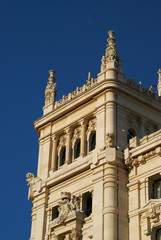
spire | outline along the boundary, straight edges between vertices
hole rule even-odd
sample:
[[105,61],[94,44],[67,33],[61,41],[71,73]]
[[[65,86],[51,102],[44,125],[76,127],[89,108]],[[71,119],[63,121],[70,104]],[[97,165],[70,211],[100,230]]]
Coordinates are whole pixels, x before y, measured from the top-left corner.
[[158,83],[157,87],[158,91],[158,96],[161,96],[161,69],[159,69],[158,74],[159,78],[158,76]]
[[46,106],[54,102],[55,102],[57,90],[57,87],[56,86],[54,74],[57,73],[53,70],[50,70],[49,73],[50,75],[48,79],[49,80],[46,87],[45,94],[45,106]]
[[117,55],[117,51],[115,41],[115,37],[114,39],[115,32],[112,30],[108,32],[109,37],[108,37],[107,41],[107,45],[105,46],[107,46],[105,54],[105,56],[103,56],[101,62],[102,62],[101,67],[101,72],[103,72],[104,71],[112,68],[118,71],[118,72],[122,72],[122,70],[121,57]]

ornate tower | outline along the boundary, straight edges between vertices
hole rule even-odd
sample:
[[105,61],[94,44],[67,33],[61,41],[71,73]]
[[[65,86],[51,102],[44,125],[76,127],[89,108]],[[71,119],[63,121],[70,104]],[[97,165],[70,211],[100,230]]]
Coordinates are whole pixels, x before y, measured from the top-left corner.
[[[127,188],[129,173],[128,165],[129,151],[127,150],[124,158],[124,150],[130,146],[130,149],[135,148],[139,145],[139,139],[159,129],[161,125],[161,105],[160,98],[157,93],[153,93],[152,87],[144,89],[141,83],[137,84],[133,79],[127,79],[122,70],[121,58],[118,56],[114,36],[114,31],[108,31],[107,47],[104,55],[102,58],[101,70],[96,79],[92,78],[89,72],[87,82],[81,87],[77,87],[75,91],[69,94],[56,102],[56,84],[53,70],[49,71],[50,75],[45,94],[45,105],[43,109],[43,116],[34,122],[35,129],[39,136],[39,154],[37,175],[27,173],[27,180],[29,187],[29,199],[33,201],[32,216],[31,240],[86,240],[90,239],[99,240],[118,240],[139,239],[138,228],[136,229],[137,235],[129,223],[128,207],[132,204],[133,198],[128,203],[128,188]],[[139,225],[139,213],[131,216],[130,221]],[[132,210],[138,212],[137,208]]]

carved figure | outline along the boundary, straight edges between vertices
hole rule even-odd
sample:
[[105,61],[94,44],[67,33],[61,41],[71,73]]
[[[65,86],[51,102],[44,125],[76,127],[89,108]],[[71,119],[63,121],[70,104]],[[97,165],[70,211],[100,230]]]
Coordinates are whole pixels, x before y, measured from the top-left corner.
[[115,137],[114,133],[108,133],[106,136],[106,147],[109,148],[115,147]]
[[54,69],[49,71],[50,77],[48,78],[49,82],[47,84],[45,92],[45,105],[47,105],[53,102],[55,102],[57,90],[56,83],[54,83],[55,79],[54,75],[55,73]]

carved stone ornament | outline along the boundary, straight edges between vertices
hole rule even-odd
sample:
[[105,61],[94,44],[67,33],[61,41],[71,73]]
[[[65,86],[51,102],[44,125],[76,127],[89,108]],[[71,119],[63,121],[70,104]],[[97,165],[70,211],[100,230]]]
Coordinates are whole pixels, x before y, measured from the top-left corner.
[[59,206],[58,210],[59,212],[59,216],[54,220],[57,224],[61,224],[64,223],[64,222],[67,218],[69,213],[73,211],[77,211],[76,212],[80,211],[80,197],[77,197],[73,195],[71,198],[71,194],[68,192],[62,192],[61,195],[61,201],[59,202]]
[[106,60],[107,62],[113,60],[117,60],[117,51],[115,46],[116,46],[115,42],[115,38],[114,37],[115,33],[114,31],[110,31],[108,32],[109,38],[107,39],[108,45],[107,43],[106,56]]
[[161,147],[156,147],[158,148],[155,148],[152,150],[148,152],[143,154],[136,157],[131,157],[130,155],[125,159],[125,163],[129,169],[130,170],[134,168],[134,167],[138,167],[139,165],[147,163],[145,162],[152,157],[158,156],[159,155],[160,157],[161,153]]
[[41,192],[42,188],[42,181],[39,177],[35,177],[33,173],[27,173],[26,176],[27,179],[26,180],[28,183],[29,189],[28,194],[28,198],[29,200],[33,200],[34,196],[34,192]]
[[56,97],[57,89],[56,83],[54,83],[55,79],[54,75],[55,73],[55,71],[54,70],[50,70],[49,72],[50,76],[48,79],[49,80],[46,87],[45,94],[45,105],[47,105],[51,103],[55,102]]
[[144,235],[148,236],[151,235],[153,228],[160,223],[161,225],[161,201],[157,199],[158,200],[151,199],[143,208],[140,212],[141,218],[141,224],[143,228]]
[[109,148],[115,147],[115,134],[113,133],[108,133],[106,136],[106,147]]
[[77,139],[81,138],[81,129],[79,128],[75,128],[77,129],[74,129],[72,140],[73,144],[74,144]]
[[87,133],[87,137],[88,139],[89,135],[92,131],[96,131],[96,119],[93,119],[89,121],[88,126]]
[[58,148],[62,147],[66,145],[66,136],[64,135],[60,137],[59,140],[59,144]]

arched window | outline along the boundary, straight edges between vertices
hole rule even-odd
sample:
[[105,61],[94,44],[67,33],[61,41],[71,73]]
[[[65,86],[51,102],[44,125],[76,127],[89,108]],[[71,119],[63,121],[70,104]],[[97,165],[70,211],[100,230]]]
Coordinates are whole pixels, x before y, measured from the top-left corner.
[[130,139],[136,136],[136,134],[135,130],[131,128],[131,129],[128,130],[127,141],[128,145],[130,140]]
[[65,164],[66,152],[66,147],[62,147],[61,151],[60,152],[60,166],[64,165]]
[[80,155],[80,139],[78,139],[75,144],[74,153],[74,159],[79,157]]
[[89,151],[91,151],[95,149],[96,145],[96,132],[95,131],[90,134],[89,143]]

